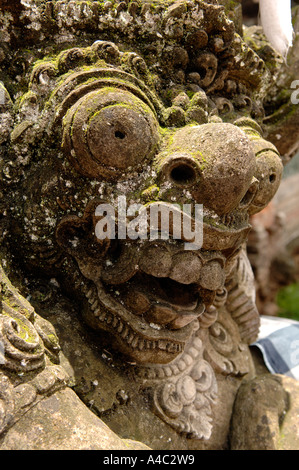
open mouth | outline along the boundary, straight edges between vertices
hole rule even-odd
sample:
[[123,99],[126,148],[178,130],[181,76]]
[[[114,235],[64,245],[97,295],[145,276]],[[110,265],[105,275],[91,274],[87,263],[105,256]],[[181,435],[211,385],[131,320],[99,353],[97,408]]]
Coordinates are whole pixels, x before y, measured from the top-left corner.
[[125,353],[135,360],[146,362],[166,363],[172,360],[183,351],[187,343],[199,327],[199,320],[207,308],[212,305],[217,291],[222,289],[225,278],[224,271],[225,259],[220,253],[209,253],[182,251],[180,243],[168,243],[162,242],[146,242],[141,246],[136,247],[125,243],[106,259],[100,281],[95,283],[97,288],[87,293],[88,301],[99,328],[110,332]]
[[137,273],[130,281],[119,287],[116,292],[114,288],[110,289],[111,294],[115,296],[119,296],[124,305],[135,315],[141,317],[148,323],[157,329],[166,328],[173,330],[179,329],[187,325],[198,318],[204,311],[205,307],[197,285],[193,284],[185,285],[168,278],[157,278],[144,273]]

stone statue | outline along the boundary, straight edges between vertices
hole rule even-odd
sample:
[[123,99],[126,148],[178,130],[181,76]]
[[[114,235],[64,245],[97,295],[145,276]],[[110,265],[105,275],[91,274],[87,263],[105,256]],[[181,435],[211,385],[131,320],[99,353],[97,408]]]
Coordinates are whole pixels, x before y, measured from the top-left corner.
[[[279,188],[283,167],[278,145],[273,145],[271,116],[279,108],[270,95],[283,71],[282,59],[269,45],[258,55],[243,37],[239,2],[190,0],[145,2],[109,1],[13,2],[2,9],[0,20],[5,26],[3,36],[1,84],[1,267],[0,366],[0,449],[88,448],[93,449],[230,449],[231,419],[238,389],[256,376],[249,345],[257,338],[260,316],[256,308],[253,274],[246,253],[246,241],[250,228],[249,217],[265,208]],[[120,236],[119,221],[124,216],[118,202],[122,197],[148,212],[153,207],[166,208],[175,203],[178,216],[183,217],[182,205],[195,203],[203,207],[203,246],[184,249],[189,237],[174,237],[174,222],[170,227],[170,239]],[[116,236],[97,237],[97,224],[102,220],[96,209],[104,203],[116,210]],[[284,145],[287,132],[280,119],[276,122]],[[194,217],[189,214],[189,221],[194,229]]]

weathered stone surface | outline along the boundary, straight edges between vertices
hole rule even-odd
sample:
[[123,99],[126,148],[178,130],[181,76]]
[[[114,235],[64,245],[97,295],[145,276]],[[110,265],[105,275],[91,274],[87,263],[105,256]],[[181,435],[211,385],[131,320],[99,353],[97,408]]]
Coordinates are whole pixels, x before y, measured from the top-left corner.
[[268,374],[259,376],[255,379],[243,384],[239,389],[234,407],[230,441],[232,450],[298,450],[299,446],[298,431],[297,427],[298,419],[298,408],[299,390],[297,381],[288,377],[277,375],[271,375]]
[[283,419],[283,421],[280,427],[280,432],[277,446],[277,450],[299,450],[299,434],[298,430],[299,408],[299,387],[298,382],[291,378],[284,376],[280,378],[284,389],[288,394],[288,409]]
[[[208,442],[188,437],[178,433],[153,413],[154,409],[150,399],[151,395],[142,393],[143,388],[140,384],[145,385],[156,382],[158,377],[165,376],[171,372],[169,367],[144,368],[139,370],[136,365],[124,364],[119,354],[113,353],[109,345],[105,342],[105,348],[100,348],[94,340],[93,335],[89,336],[81,323],[76,319],[76,312],[71,303],[62,298],[57,301],[57,296],[54,292],[51,297],[43,306],[42,314],[54,325],[59,337],[62,351],[60,358],[61,364],[70,376],[70,383],[77,394],[87,407],[103,420],[115,433],[125,439],[129,436],[135,440],[140,441],[154,449],[176,449],[180,450],[197,449],[228,449],[228,434],[235,393],[239,386],[239,379],[232,376],[226,378],[220,373],[216,374],[220,397],[210,404],[212,413],[218,416],[217,426],[213,426],[211,437]],[[215,364],[218,360],[218,368],[222,367],[222,371],[231,370],[228,364],[220,363],[220,358],[211,346],[209,350]],[[236,370],[244,371],[251,362],[240,355]],[[201,371],[210,375],[211,370],[206,367]],[[38,292],[31,291],[34,299],[38,296]],[[171,368],[182,366],[178,361],[177,365],[172,363]],[[254,372],[253,363],[250,367],[251,377]],[[231,351],[231,356],[237,358],[236,351]],[[227,404],[223,410],[223,401]],[[70,328],[72,332],[71,339],[69,334]],[[102,334],[101,341],[106,340]],[[175,375],[172,379],[175,384]]]
[[145,450],[149,448],[143,444],[128,440],[122,440],[114,433],[82,403],[75,393],[68,388],[48,398],[44,398],[41,402],[24,415],[15,425],[0,441],[1,450],[112,450]]

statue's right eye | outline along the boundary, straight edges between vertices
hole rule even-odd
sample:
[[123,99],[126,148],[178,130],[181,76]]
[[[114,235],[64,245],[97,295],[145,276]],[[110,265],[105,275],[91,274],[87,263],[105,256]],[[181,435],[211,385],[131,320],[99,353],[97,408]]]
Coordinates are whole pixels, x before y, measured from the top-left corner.
[[159,135],[157,121],[151,109],[142,101],[131,93],[123,90],[110,88],[104,88],[92,92],[80,99],[68,112],[64,120],[63,147],[68,157],[78,172],[88,177],[112,179],[124,173],[129,169],[138,169],[144,161],[153,156],[157,146]]

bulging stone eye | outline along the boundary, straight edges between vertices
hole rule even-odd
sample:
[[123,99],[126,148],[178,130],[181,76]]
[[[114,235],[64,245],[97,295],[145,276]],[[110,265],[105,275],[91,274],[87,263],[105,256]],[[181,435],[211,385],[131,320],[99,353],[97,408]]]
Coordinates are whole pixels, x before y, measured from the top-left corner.
[[67,156],[73,164],[77,171],[87,177],[112,179],[117,178],[129,169],[137,169],[148,159],[152,157],[156,149],[159,137],[157,121],[153,112],[148,105],[131,93],[120,89],[107,87],[87,94],[71,107],[64,119],[63,146]]

